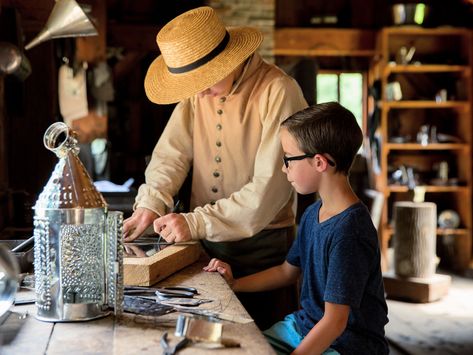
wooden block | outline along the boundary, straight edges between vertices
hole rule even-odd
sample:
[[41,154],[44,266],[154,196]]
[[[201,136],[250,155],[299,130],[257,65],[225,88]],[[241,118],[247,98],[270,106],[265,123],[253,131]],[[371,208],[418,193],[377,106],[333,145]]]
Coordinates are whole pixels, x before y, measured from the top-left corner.
[[150,286],[198,260],[201,253],[201,248],[200,243],[196,242],[195,244],[177,245],[172,245],[149,257],[139,258],[129,257],[125,257],[123,262],[124,276],[124,284],[128,286]]
[[447,294],[451,283],[451,278],[449,275],[435,274],[433,276],[425,278],[416,278],[410,277],[406,278],[400,277],[391,272],[383,273],[383,275],[385,290],[388,298],[409,300],[410,301],[422,303],[430,302],[438,300]]

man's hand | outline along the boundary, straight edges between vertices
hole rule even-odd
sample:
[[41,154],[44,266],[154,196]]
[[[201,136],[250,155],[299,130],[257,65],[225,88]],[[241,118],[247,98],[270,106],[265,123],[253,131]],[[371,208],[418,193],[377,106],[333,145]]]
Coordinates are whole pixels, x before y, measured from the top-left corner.
[[166,241],[170,243],[175,242],[183,242],[191,240],[191,233],[187,222],[184,217],[180,214],[175,213],[171,213],[156,219],[153,224],[154,226],[154,231],[162,236]]
[[218,259],[214,258],[212,259],[211,259],[208,265],[203,268],[204,271],[211,272],[218,272],[225,280],[229,285],[231,288],[233,285],[235,280],[234,280],[232,272],[231,267],[230,265]]
[[133,215],[124,221],[123,228],[124,242],[130,242],[138,238],[153,222],[159,216],[151,210],[144,208],[138,208],[134,211]]

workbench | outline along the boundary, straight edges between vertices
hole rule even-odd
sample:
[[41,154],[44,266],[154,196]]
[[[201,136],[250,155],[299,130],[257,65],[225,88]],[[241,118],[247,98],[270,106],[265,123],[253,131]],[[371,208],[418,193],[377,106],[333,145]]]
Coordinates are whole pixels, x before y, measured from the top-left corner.
[[[125,313],[122,317],[116,318],[112,315],[96,320],[84,322],[58,323],[43,322],[35,319],[34,315],[36,311],[34,304],[19,306],[15,306],[13,311],[20,313],[29,313],[19,332],[12,342],[0,348],[0,354],[4,355],[31,354],[65,354],[69,355],[80,354],[162,354],[163,350],[160,345],[160,338],[164,332],[168,332],[168,337],[172,346],[180,339],[174,336],[176,320],[180,313],[175,312],[159,317],[151,317]],[[203,272],[202,267],[207,264],[205,260],[200,260],[162,281],[158,285],[166,286],[183,285],[196,287],[203,298],[215,299],[210,309],[227,314],[245,318],[250,317],[233,292],[219,274]],[[215,349],[216,350],[201,349],[194,346],[183,348],[178,354],[191,354],[195,355],[204,354],[275,354],[254,322],[244,324],[222,321],[223,327],[223,338],[238,342],[241,346],[237,348]]]

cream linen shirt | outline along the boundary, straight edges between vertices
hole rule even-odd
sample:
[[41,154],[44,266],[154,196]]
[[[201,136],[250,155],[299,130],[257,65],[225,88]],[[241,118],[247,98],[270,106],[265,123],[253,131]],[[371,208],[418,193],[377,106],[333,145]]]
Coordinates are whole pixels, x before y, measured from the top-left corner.
[[254,54],[247,63],[242,74],[227,97],[194,96],[177,104],[164,131],[152,153],[152,159],[145,172],[146,182],[139,189],[134,208],[143,207],[162,215],[173,205],[173,196],[177,194],[189,171],[193,167],[191,202],[191,212],[183,214],[190,228],[192,239],[205,239],[213,242],[232,241],[248,238],[263,230],[291,226],[294,222],[294,215],[292,210],[293,190],[281,168],[283,154],[279,139],[279,126],[281,121],[308,106],[297,83],[278,68],[263,61],[258,54]]

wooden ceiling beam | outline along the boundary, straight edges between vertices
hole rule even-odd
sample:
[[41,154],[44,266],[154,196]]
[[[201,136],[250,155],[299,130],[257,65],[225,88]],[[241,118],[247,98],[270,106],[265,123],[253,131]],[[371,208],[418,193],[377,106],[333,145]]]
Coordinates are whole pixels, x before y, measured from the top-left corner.
[[162,26],[154,25],[121,24],[117,23],[109,22],[107,30],[107,45],[113,47],[122,47],[128,50],[147,52],[159,52],[156,42],[156,36]]

